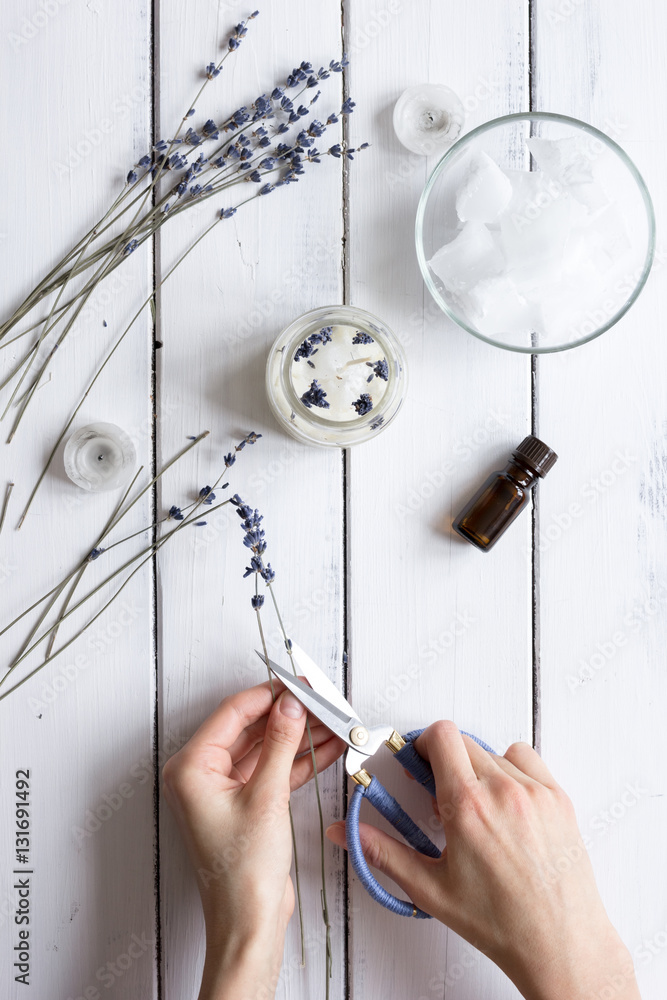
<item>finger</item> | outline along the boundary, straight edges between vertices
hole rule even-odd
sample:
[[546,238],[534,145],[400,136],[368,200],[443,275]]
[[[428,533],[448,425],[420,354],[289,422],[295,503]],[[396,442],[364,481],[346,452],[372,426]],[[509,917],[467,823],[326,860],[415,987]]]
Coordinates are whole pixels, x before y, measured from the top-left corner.
[[[315,748],[315,761],[318,774],[325,770],[338,759],[348,745],[337,737],[332,737],[327,729],[330,738]],[[294,762],[291,778],[291,789],[295,790],[303,785],[313,777],[314,771],[310,752]]]
[[473,739],[469,736],[462,734],[462,738],[470,759],[474,772],[479,780],[487,779],[491,779],[497,775],[498,769],[496,762],[496,755],[491,753],[483,748]]
[[531,777],[523,772],[518,768],[509,760],[502,756],[495,756],[494,761],[496,772],[502,771],[520,784],[526,787],[536,787],[538,783]]
[[[229,749],[230,758],[238,768],[248,772],[248,776],[253,770],[259,755],[266,728],[268,714],[242,732],[234,743]],[[331,731],[317,721],[310,715],[312,740],[318,745],[331,737]],[[309,749],[308,735],[304,734],[297,754],[304,752]]]
[[[359,832],[364,856],[368,864],[387,875],[408,894],[411,900],[428,912],[429,889],[432,885],[432,873],[428,870],[433,867],[434,859],[425,858],[416,851],[375,827],[364,823],[359,823]],[[334,843],[347,850],[344,822],[338,822],[326,828],[326,836]]]
[[512,764],[518,770],[541,784],[553,789],[560,787],[538,753],[527,743],[522,742],[513,743],[507,750],[503,757]]
[[[267,703],[265,712],[241,731],[233,744],[228,747],[231,758],[235,763],[248,753],[252,748],[263,739],[269,712],[274,699]],[[285,688],[281,680],[273,676],[272,681],[276,699]],[[318,723],[313,716],[308,716],[311,720],[311,726]],[[259,687],[265,688],[270,682],[266,682]],[[299,680],[305,680],[301,676]]]
[[293,763],[301,741],[306,721],[306,710],[302,703],[289,691],[284,691],[273,706],[269,715],[260,754],[256,766],[245,787],[250,794],[261,789],[262,795],[289,790]]
[[[235,773],[245,781],[249,779],[255,768],[262,749],[262,740],[259,740],[255,746],[241,759],[236,761],[234,769]],[[311,728],[311,736],[314,749],[332,738],[330,730],[321,724]],[[310,757],[310,740],[307,732],[304,732],[297,750],[297,756],[301,754]],[[263,736],[265,729],[265,723],[263,729]]]
[[[268,680],[262,684],[243,690],[225,698],[201,725],[186,745],[191,753],[203,747],[218,747],[228,751],[244,730],[269,713],[274,700]],[[281,683],[280,690],[285,689]]]
[[476,782],[477,778],[462,736],[455,724],[448,720],[441,720],[427,727],[415,742],[415,748],[422,757],[429,762],[434,773],[438,802],[443,803],[452,803],[457,800],[462,790]]

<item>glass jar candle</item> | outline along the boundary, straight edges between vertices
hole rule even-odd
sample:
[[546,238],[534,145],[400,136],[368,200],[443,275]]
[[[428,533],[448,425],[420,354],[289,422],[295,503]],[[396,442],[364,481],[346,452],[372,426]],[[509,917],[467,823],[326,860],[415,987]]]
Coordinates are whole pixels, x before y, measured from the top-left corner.
[[115,489],[127,483],[136,464],[136,453],[132,440],[120,427],[110,423],[98,422],[84,427],[75,432],[67,441],[64,452],[64,462],[66,474],[78,486],[89,491],[106,491]]
[[368,440],[386,428],[399,410],[407,388],[407,373],[403,352],[395,336],[387,326],[369,312],[352,306],[329,306],[316,309],[298,318],[279,335],[269,353],[266,370],[266,391],[271,408],[280,425],[296,439],[316,445],[346,447]]

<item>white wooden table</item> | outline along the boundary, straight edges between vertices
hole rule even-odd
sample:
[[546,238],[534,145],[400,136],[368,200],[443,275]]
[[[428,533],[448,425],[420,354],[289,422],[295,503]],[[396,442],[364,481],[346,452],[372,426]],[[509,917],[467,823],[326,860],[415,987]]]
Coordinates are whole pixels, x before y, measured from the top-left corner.
[[[416,204],[433,162],[407,153],[394,139],[390,110],[406,85],[443,81],[463,97],[469,128],[500,114],[532,108],[571,114],[610,132],[632,156],[649,184],[660,225],[665,211],[666,107],[665,12],[658,0],[413,0],[272,0],[198,112],[219,114],[271,87],[304,58],[318,65],[348,51],[346,85],[358,106],[350,121],[350,141],[373,143],[349,168],[329,159],[297,186],[248,207],[204,241],[162,290],[155,329],[148,313],[135,328],[76,419],[113,421],[131,432],[147,470],[173,455],[188,436],[209,428],[212,436],[162,485],[160,510],[203,484],[230,445],[252,428],[264,436],[233,468],[232,486],[263,511],[277,590],[288,626],[368,719],[389,718],[402,731],[448,716],[503,750],[514,739],[532,740],[574,799],[606,905],[636,960],[643,1000],[664,998],[667,979],[666,625],[667,420],[664,261],[660,236],[652,278],[635,306],[615,328],[589,346],[533,362],[469,338],[440,314],[423,286],[412,245]],[[264,678],[252,652],[257,638],[237,518],[215,517],[198,545],[179,541],[133,579],[120,601],[61,657],[1,703],[0,953],[3,997],[188,999],[195,996],[204,943],[195,882],[171,816],[158,795],[159,767],[225,694]],[[3,317],[103,210],[153,136],[170,134],[226,31],[251,8],[212,0],[7,0],[0,12],[0,81],[6,115],[0,242]],[[66,480],[58,460],[21,531],[13,531],[17,514],[80,388],[91,375],[110,340],[209,216],[204,210],[164,231],[159,247],[140,254],[96,296],[13,445],[0,449],[0,491],[11,478],[17,483],[0,545],[0,603],[3,621],[22,610],[80,558],[111,510],[115,495],[84,495]],[[347,453],[303,447],[280,433],[264,400],[263,367],[268,345],[283,326],[309,308],[345,301],[376,311],[401,335],[412,382],[400,419],[376,440]],[[333,999],[473,1000],[515,997],[515,989],[487,960],[439,924],[402,920],[377,907],[351,877],[342,854],[328,845],[329,889],[334,931]],[[535,503],[491,553],[483,556],[442,528],[477,484],[532,428],[561,455]],[[307,931],[307,967],[299,969],[296,920],[291,926],[279,999],[322,997],[324,957],[319,907],[319,837],[312,788],[294,795]],[[31,986],[14,982],[14,775],[29,768],[32,788]],[[325,819],[343,817],[347,783],[339,765],[323,777]],[[379,769],[419,821],[429,823],[429,805],[390,765]],[[151,521],[151,498],[134,510],[128,531]],[[319,99],[327,110],[342,99],[338,76]]]

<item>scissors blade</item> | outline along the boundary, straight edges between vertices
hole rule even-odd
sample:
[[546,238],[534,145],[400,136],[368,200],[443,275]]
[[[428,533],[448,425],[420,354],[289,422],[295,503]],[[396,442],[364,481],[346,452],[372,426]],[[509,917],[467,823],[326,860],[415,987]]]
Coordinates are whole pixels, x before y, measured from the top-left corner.
[[300,672],[305,676],[312,688],[322,696],[332,705],[348,716],[357,717],[349,703],[336,686],[326,675],[320,667],[294,642],[290,639],[293,657]]
[[[272,672],[276,674],[290,691],[300,700],[309,711],[349,746],[353,746],[349,735],[352,728],[361,724],[357,718],[342,712],[325,698],[299,680],[291,673],[269,658],[268,665]],[[260,652],[256,651],[262,660],[266,663],[264,656]]]

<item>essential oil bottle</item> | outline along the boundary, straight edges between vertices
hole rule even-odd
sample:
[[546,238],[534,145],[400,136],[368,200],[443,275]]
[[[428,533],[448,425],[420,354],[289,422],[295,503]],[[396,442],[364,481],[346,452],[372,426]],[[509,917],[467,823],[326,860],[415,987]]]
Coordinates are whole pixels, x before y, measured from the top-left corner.
[[454,530],[482,551],[488,551],[529,502],[531,491],[539,476],[543,478],[553,466],[558,458],[557,454],[535,436],[531,435],[524,439],[512,454],[512,458],[502,470],[491,474],[453,522]]

